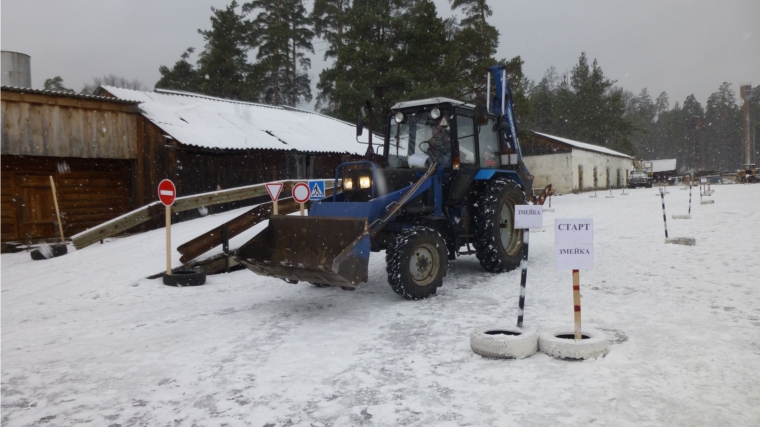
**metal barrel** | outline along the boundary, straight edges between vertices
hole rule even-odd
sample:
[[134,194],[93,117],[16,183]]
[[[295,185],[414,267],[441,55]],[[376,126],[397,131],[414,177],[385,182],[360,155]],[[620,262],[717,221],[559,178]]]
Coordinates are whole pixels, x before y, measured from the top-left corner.
[[360,282],[366,282],[368,277],[368,263],[371,245],[367,219],[323,217],[271,216],[268,227],[236,251],[234,257],[238,262],[257,274],[284,279],[291,282],[304,281],[353,288],[357,287]]

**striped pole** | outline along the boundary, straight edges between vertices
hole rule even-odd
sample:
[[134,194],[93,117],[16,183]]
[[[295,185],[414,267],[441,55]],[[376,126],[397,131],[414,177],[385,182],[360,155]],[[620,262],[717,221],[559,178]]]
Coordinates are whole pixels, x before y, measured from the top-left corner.
[[523,324],[525,299],[527,276],[528,252],[529,246],[529,229],[525,229],[523,235],[523,253],[521,275],[521,282],[517,326],[521,328]]
[[582,340],[581,327],[581,310],[580,291],[579,270],[573,270],[573,289],[574,311],[574,336],[575,340]]
[[666,215],[664,199],[664,192],[662,187],[660,187],[660,191],[662,203],[663,216],[665,231],[665,237],[668,238]]
[[692,186],[690,181],[690,185],[689,190],[690,191],[689,196],[690,194],[689,201],[689,208],[688,213],[690,216],[692,201]]

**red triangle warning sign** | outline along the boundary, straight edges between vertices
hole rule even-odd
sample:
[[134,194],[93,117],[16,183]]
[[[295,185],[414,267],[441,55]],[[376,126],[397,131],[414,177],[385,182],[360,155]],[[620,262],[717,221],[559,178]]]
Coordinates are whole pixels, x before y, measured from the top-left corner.
[[283,187],[283,183],[279,182],[274,182],[276,183],[269,183],[265,184],[268,192],[273,201],[279,200],[278,199]]

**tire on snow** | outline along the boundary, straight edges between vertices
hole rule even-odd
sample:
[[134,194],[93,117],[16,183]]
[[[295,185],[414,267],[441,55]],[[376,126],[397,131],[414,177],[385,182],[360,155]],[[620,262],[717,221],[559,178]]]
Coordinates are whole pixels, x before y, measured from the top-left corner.
[[482,356],[490,358],[505,359],[518,359],[530,356],[538,351],[538,335],[536,330],[531,328],[521,328],[514,326],[505,327],[499,326],[485,326],[474,329],[470,336],[470,342],[473,352]]
[[163,282],[165,285],[178,287],[189,286],[199,286],[205,284],[206,280],[206,272],[195,270],[182,270],[180,271],[173,271],[171,275],[163,274]]
[[496,180],[489,183],[478,198],[478,210],[475,223],[476,245],[476,255],[482,267],[491,272],[500,272],[513,270],[519,266],[522,258],[522,251],[523,231],[514,229],[514,211],[515,205],[526,204],[525,195],[516,182],[509,180]]
[[424,299],[436,293],[437,288],[442,285],[443,278],[447,273],[448,260],[445,242],[438,232],[428,227],[415,226],[404,230],[397,236],[395,240],[386,250],[386,255],[388,282],[394,292],[406,299],[415,300]]
[[608,342],[606,337],[603,332],[595,329],[584,329],[580,332],[585,339],[579,340],[574,339],[574,330],[571,326],[562,328],[555,328],[543,331],[539,334],[538,343],[540,351],[559,359],[584,359],[595,358],[606,354],[608,346]]

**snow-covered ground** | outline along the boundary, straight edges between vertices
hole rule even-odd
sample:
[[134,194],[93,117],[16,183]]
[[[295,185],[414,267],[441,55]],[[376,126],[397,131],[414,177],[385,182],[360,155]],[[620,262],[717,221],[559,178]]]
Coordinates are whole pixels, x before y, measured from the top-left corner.
[[[531,257],[527,288],[526,325],[540,329],[573,324],[571,272],[554,270],[552,226],[556,217],[594,217],[596,269],[581,272],[584,325],[606,331],[611,345],[607,357],[581,362],[561,361],[540,353],[521,360],[488,360],[471,352],[468,333],[479,325],[516,322],[520,270],[498,276],[484,272],[473,255],[453,261],[444,285],[433,299],[415,302],[400,299],[386,284],[384,254],[372,254],[369,281],[354,292],[292,284],[242,271],[210,277],[204,287],[174,288],[144,277],[160,272],[164,262],[164,230],[109,241],[47,261],[32,261],[27,253],[2,254],[2,426],[186,426],[614,426],[759,426],[760,414],[760,185],[713,185],[715,205],[700,205],[697,193],[691,220],[671,220],[671,214],[686,214],[688,193],[671,186],[666,199],[670,235],[696,237],[696,247],[665,244],[658,189],[627,190],[632,195],[590,198],[588,193],[553,198],[556,213],[545,213],[544,230],[531,233]],[[231,212],[176,225],[173,229],[174,247],[238,214]],[[233,240],[235,248],[249,235]]]

